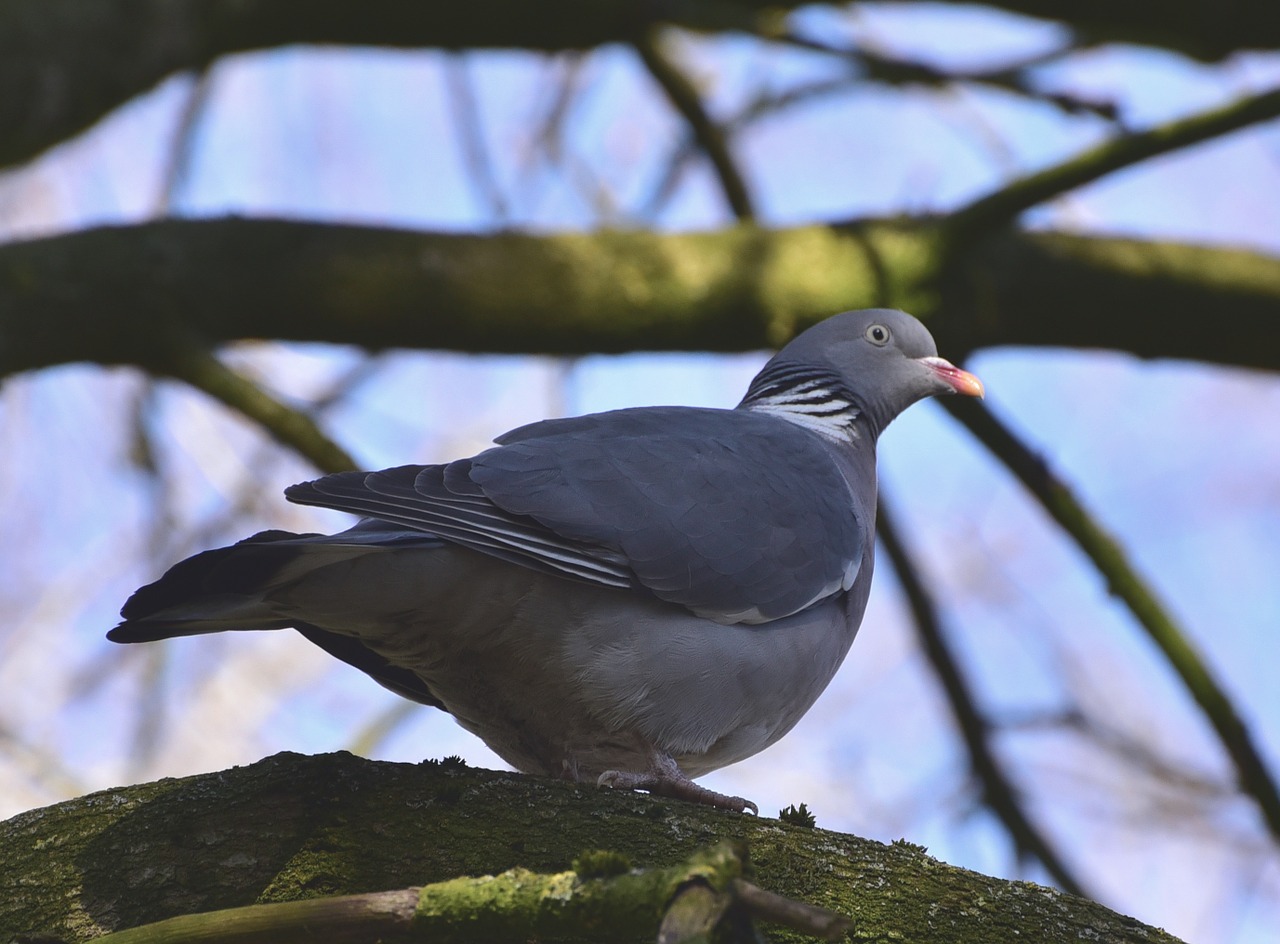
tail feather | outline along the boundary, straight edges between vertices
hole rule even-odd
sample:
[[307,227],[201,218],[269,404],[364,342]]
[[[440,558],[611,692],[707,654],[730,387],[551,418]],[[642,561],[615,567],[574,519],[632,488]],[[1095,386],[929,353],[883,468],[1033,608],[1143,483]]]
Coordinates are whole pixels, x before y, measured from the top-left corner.
[[266,630],[292,628],[335,657],[359,669],[393,692],[423,704],[445,709],[424,680],[408,667],[396,665],[356,638],[310,624],[296,615],[282,617],[272,594],[286,594],[293,581],[303,579],[332,564],[376,553],[439,548],[442,542],[429,534],[392,528],[368,520],[338,535],[298,534],[276,530],[260,532],[236,544],[199,553],[173,566],[158,580],[137,590],[122,607],[123,621],[107,633],[107,638],[117,643],[137,643],[230,630]]
[[273,615],[264,601],[264,592],[287,566],[296,561],[308,545],[297,543],[317,535],[301,535],[279,530],[263,531],[230,546],[199,553],[174,565],[158,580],[135,591],[120,611],[125,620],[107,633],[107,639],[122,643],[147,642],[176,636],[195,635],[234,629],[278,629],[292,625]]

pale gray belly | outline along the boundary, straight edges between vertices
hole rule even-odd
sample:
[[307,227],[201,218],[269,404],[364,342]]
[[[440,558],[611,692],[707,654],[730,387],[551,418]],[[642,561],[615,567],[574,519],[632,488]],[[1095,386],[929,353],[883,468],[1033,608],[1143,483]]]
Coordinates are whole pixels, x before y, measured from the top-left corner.
[[297,615],[326,629],[355,636],[387,658],[416,672],[459,722],[518,770],[591,780],[607,769],[641,769],[647,761],[645,740],[674,757],[687,774],[694,777],[753,755],[786,734],[825,689],[852,641],[865,600],[833,599],[787,619],[760,626],[723,626],[640,594],[560,580],[458,548],[371,555],[330,573],[321,572],[290,597],[308,604]]

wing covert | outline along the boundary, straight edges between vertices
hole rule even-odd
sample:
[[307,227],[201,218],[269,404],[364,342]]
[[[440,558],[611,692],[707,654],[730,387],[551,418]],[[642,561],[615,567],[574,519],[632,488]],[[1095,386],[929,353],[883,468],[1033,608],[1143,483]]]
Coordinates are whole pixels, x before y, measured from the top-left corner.
[[747,412],[672,407],[625,410],[533,424],[502,436],[499,445],[476,456],[440,466],[408,466],[372,473],[340,473],[287,490],[291,500],[341,509],[386,520],[536,569],[615,587],[643,587],[660,598],[722,623],[763,623],[795,613],[853,584],[868,537],[869,510],[859,507],[844,474],[820,437],[784,421]]

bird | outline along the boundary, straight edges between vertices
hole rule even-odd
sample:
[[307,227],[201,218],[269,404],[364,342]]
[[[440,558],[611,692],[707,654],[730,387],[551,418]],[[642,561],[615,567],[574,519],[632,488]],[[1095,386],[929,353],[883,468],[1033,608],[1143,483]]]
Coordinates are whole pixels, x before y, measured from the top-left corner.
[[269,530],[183,560],[127,600],[109,640],[129,644],[231,630],[292,630],[404,698],[445,710],[517,771],[682,799],[738,812],[759,813],[754,801],[710,790],[693,779],[758,753],[788,732],[816,701],[843,662],[863,619],[873,573],[877,438],[898,414],[926,396],[984,396],[981,380],[938,356],[934,339],[920,320],[892,308],[834,314],[798,334],[765,364],[735,409],[647,406],[534,422],[496,437],[494,447],[447,463],[334,473],[285,489],[287,500],[360,515],[355,526],[333,535]]

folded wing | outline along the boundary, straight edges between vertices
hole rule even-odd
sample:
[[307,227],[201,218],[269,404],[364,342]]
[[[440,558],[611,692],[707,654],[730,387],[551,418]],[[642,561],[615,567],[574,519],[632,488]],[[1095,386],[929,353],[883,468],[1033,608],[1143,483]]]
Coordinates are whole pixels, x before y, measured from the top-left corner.
[[848,483],[820,437],[784,421],[747,412],[670,407],[627,410],[533,424],[502,436],[497,447],[448,465],[406,466],[374,473],[339,473],[288,489],[292,501],[343,510],[384,520],[534,569],[611,587],[640,589],[721,623],[763,623],[793,614],[852,585],[868,539],[866,514],[854,504]]

